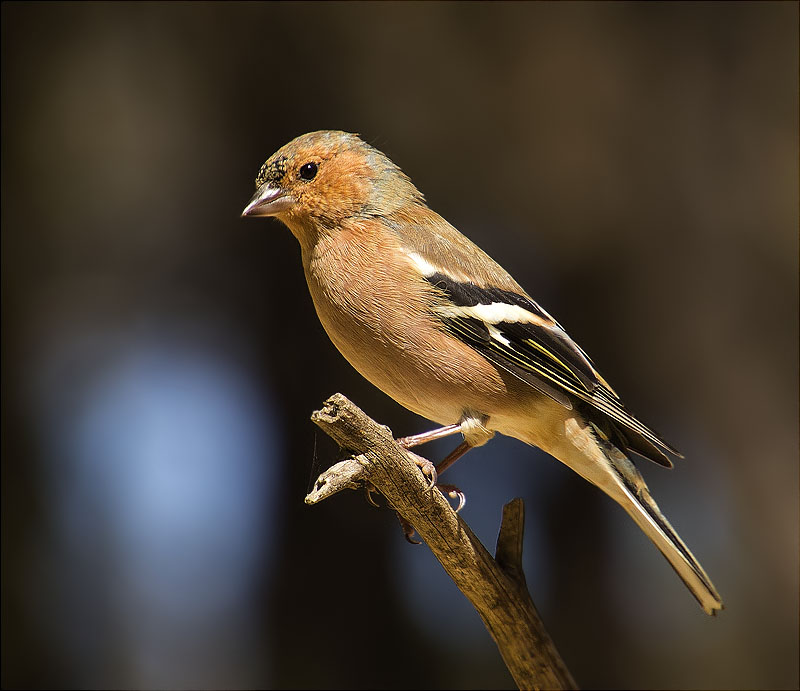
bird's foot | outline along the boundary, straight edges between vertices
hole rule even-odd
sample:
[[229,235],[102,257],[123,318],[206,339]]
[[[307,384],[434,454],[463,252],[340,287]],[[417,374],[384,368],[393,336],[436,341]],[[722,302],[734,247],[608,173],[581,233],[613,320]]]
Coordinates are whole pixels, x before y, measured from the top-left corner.
[[434,463],[427,459],[413,452],[409,451],[413,461],[419,467],[423,474],[429,481],[428,489],[431,489],[438,484],[438,476],[437,469]]
[[449,499],[458,500],[458,504],[454,509],[455,513],[459,513],[462,510],[466,503],[466,497],[463,491],[460,490],[457,486],[450,484],[444,484],[438,483],[437,488]]
[[367,482],[364,486],[365,494],[368,503],[377,508],[380,508],[380,505],[373,499],[373,495],[379,491],[371,483]]
[[421,544],[421,541],[413,539],[413,537],[416,531],[412,524],[403,517],[397,512],[397,517],[401,527],[405,538],[410,544],[414,544],[416,545]]
[[[458,499],[458,504],[454,509],[457,514],[463,508],[466,502],[465,494],[461,490],[455,486],[450,484],[437,484],[436,486],[447,498],[454,500]],[[406,540],[411,544],[421,544],[421,541],[414,539],[414,535],[416,531],[412,524],[407,520],[398,512],[396,514]]]
[[415,463],[429,480],[429,484],[428,489],[438,488],[445,496],[458,502],[454,509],[457,514],[463,508],[466,502],[466,496],[459,488],[451,484],[443,484],[438,481],[439,474],[452,464],[472,447],[467,442],[463,442],[452,452],[437,466],[429,460],[411,451],[408,452],[412,457]]
[[[466,502],[465,494],[457,487],[451,484],[443,484],[438,482],[439,473],[444,461],[437,467],[433,462],[410,451],[414,461],[421,470],[424,475],[429,479],[429,484],[428,489],[438,488],[443,494],[451,499],[459,501],[455,509],[456,514],[463,508]],[[471,447],[463,443],[462,446],[457,449],[458,457]],[[456,452],[444,460],[448,461]],[[454,461],[450,460],[449,465]]]

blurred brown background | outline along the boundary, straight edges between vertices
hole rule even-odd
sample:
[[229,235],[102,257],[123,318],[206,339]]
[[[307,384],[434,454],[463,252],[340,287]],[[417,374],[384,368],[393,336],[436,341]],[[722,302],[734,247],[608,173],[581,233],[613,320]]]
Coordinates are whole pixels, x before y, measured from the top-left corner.
[[798,688],[798,3],[308,4],[2,4],[2,687],[286,688],[493,688],[513,685],[477,616],[423,547],[407,546],[391,513],[370,508],[355,492],[310,509],[301,502],[312,479],[337,453],[307,417],[337,389],[402,435],[429,427],[360,379],[331,346],[313,314],[293,237],[276,222],[239,219],[260,164],[281,144],[308,130],[333,128],[359,132],[403,167],[438,211],[501,262],[580,342],[633,409],[686,454],[673,471],[643,468],[657,501],[712,576],[728,607],[716,620],[705,616],[657,552],[617,507],[558,463],[512,440],[494,440],[449,471],[469,498],[463,516],[492,548],[503,502],[522,495],[527,505],[526,560],[531,592],[573,674],[584,688]]

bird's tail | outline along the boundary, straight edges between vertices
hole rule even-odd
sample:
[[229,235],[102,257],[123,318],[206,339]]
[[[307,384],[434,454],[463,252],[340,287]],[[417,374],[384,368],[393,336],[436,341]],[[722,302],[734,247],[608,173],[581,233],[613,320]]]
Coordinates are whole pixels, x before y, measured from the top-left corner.
[[630,459],[620,451],[597,436],[591,425],[585,425],[573,418],[567,421],[567,436],[571,444],[558,450],[549,451],[556,457],[605,492],[621,505],[642,530],[658,548],[681,578],[707,614],[712,615],[724,607],[722,601],[711,581],[697,560],[661,512],[651,496],[643,478]]
[[622,460],[612,459],[612,464],[622,479],[623,490],[624,494],[623,498],[614,497],[622,506],[647,536],[652,540],[687,586],[707,614],[712,615],[724,607],[722,601],[712,582],[700,564],[660,510],[650,493],[639,472],[628,458],[620,454]]

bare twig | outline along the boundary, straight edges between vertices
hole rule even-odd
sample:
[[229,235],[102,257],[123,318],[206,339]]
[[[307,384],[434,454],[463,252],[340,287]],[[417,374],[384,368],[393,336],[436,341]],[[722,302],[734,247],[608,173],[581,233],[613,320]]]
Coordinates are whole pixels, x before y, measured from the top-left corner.
[[497,559],[493,559],[467,525],[453,510],[445,497],[436,489],[431,489],[409,453],[396,443],[389,429],[376,423],[341,394],[336,394],[325,402],[323,409],[312,414],[312,420],[342,447],[356,453],[355,457],[338,463],[320,475],[305,503],[314,504],[344,489],[368,485],[380,491],[398,514],[416,529],[458,587],[475,607],[495,641],[508,668],[520,689],[559,689],[578,688],[546,631],[527,590],[521,562],[524,509],[522,499],[516,499],[505,506],[497,546]]

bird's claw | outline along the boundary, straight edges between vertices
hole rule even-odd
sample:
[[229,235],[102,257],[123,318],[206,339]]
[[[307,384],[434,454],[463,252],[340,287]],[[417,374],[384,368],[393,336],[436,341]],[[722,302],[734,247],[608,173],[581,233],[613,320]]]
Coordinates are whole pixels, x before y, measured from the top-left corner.
[[404,534],[405,539],[411,544],[417,545],[422,543],[420,541],[413,539],[414,532],[416,532],[412,524],[403,517],[398,513],[397,514],[398,520],[400,524]]
[[466,503],[466,497],[463,491],[454,485],[450,484],[438,484],[437,487],[447,498],[454,500],[458,499],[458,503],[454,510],[456,514],[462,510]]
[[[466,505],[466,496],[459,488],[454,485],[448,484],[437,484],[436,487],[449,499],[454,500],[458,499],[458,503],[454,510],[456,514]],[[399,513],[396,513],[399,522],[403,531],[404,537],[408,543],[417,545],[422,542],[413,538],[416,531],[412,524]]]
[[[429,481],[428,489],[432,490],[436,486],[448,499],[459,501],[454,509],[457,514],[465,506],[466,500],[465,494],[455,485],[447,484],[439,484],[436,465],[429,460],[411,451],[404,443],[406,438],[396,440],[400,445],[407,449],[412,459]],[[403,531],[405,539],[412,544],[422,544],[413,538],[416,531],[412,524],[397,512],[397,517]],[[368,485],[366,488],[368,501],[377,506],[371,499],[371,492],[375,491],[374,487]]]
[[365,494],[368,503],[377,508],[380,508],[380,505],[373,500],[372,495],[378,491],[375,486],[370,483],[366,483],[364,486]]
[[436,466],[429,460],[411,451],[409,451],[415,463],[420,469],[424,475],[428,477],[430,481],[428,489],[432,489],[436,487],[446,496],[450,499],[459,501],[454,509],[456,513],[460,512],[466,504],[466,496],[459,488],[451,484],[440,484],[438,481],[438,474]]
[[429,480],[428,490],[433,489],[438,483],[438,475],[435,464],[429,460],[413,452],[409,451],[408,453],[412,456],[412,459],[422,472]]

